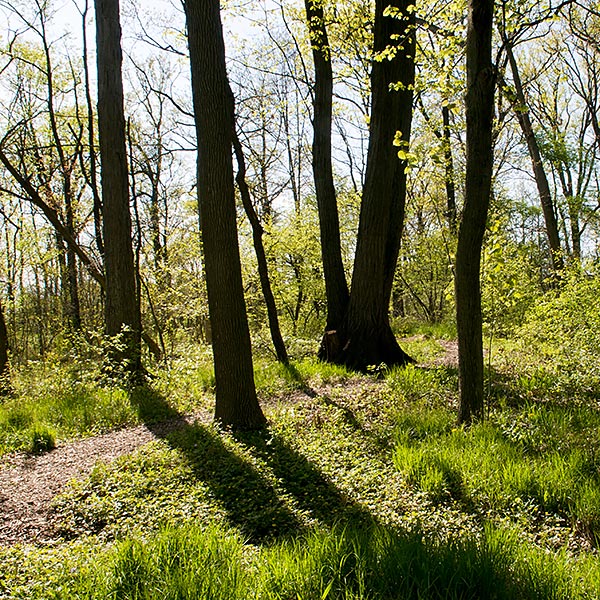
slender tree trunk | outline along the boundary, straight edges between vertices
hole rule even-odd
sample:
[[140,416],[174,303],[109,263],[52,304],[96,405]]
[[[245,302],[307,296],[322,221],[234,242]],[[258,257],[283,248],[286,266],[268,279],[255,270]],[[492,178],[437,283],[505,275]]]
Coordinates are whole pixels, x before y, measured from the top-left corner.
[[0,396],[6,396],[11,393],[12,389],[10,375],[10,370],[8,352],[9,346],[7,329],[4,314],[4,309],[2,305],[0,305]]
[[569,167],[558,164],[556,167],[565,199],[568,209],[572,248],[572,252],[567,248],[567,253],[575,263],[579,264],[581,259],[581,233],[579,221],[581,209],[579,200],[574,194],[573,178]]
[[447,209],[446,214],[450,231],[455,234],[457,230],[457,211],[454,175],[454,167],[450,134],[450,111],[447,104],[442,107],[442,113],[443,125],[442,132],[444,159],[446,195],[447,199]]
[[[69,295],[67,308],[69,323],[72,331],[80,331],[82,326],[79,292],[79,286],[77,262],[75,252],[71,247],[67,246],[66,251],[66,271],[68,282],[68,291]],[[75,239],[76,234],[73,221],[72,208],[67,211],[67,226]]]
[[[104,248],[102,236],[102,206],[97,179],[97,156],[95,143],[95,126],[88,61],[87,26],[88,1],[86,0],[81,14],[82,18],[82,33],[83,53],[82,58],[84,73],[86,105],[87,109],[88,150],[89,156],[89,173],[86,177],[93,196],[93,209],[95,240],[100,256],[104,257]],[[82,166],[82,171],[84,174],[88,171]]]
[[[456,235],[457,229],[457,212],[455,182],[455,174],[450,133],[451,133],[450,110],[446,101],[441,107],[442,119],[442,127],[441,131],[432,125],[432,131],[441,144],[444,157],[444,162],[446,197],[446,211],[445,215],[447,219],[449,228],[452,233]],[[431,120],[420,95],[417,100],[423,116],[427,123],[431,124]]]
[[254,429],[264,426],[265,419],[258,403],[254,384],[251,346],[242,283],[237,231],[232,155],[231,151],[234,128],[234,104],[226,72],[225,55],[219,0],[185,0],[184,5],[186,16],[198,150],[198,193],[200,208],[209,310],[211,323],[216,385],[215,419],[224,426],[236,429]]
[[315,73],[313,131],[312,163],[319,218],[321,247],[327,307],[326,331],[337,330],[341,325],[348,306],[349,294],[341,253],[340,229],[332,162],[332,113],[333,79],[330,51],[322,4],[322,0],[305,0],[305,7],[311,42]]
[[238,169],[236,179],[245,211],[251,225],[253,236],[253,240],[262,292],[265,302],[272,341],[278,361],[285,364],[289,362],[287,351],[281,332],[276,305],[269,278],[267,261],[262,237],[264,232],[251,200],[250,192],[246,180],[246,166],[242,147],[235,131],[233,137],[233,143]]
[[532,164],[533,172],[540,199],[551,256],[553,268],[555,272],[561,271],[564,265],[562,255],[557,221],[550,188],[542,160],[538,142],[532,125],[517,64],[510,43],[505,43],[506,50],[510,65],[516,94],[515,112],[524,137],[526,141]]
[[[78,153],[76,149],[72,155],[68,157],[59,130],[59,126],[55,109],[55,96],[54,71],[50,48],[46,33],[46,17],[40,12],[41,28],[40,33],[45,57],[47,84],[47,104],[50,127],[59,161],[59,168],[62,179],[62,192],[64,204],[65,226],[72,237],[76,238],[75,225],[75,218],[73,206],[73,195],[72,172],[77,161]],[[65,312],[71,329],[77,331],[81,329],[81,321],[76,259],[74,252],[67,246],[66,253],[66,268],[62,271],[63,300],[65,307]],[[58,239],[60,251],[64,252],[63,239]]]
[[[328,343],[330,360],[361,370],[384,363],[389,366],[406,364],[412,360],[398,345],[389,322],[389,308],[393,281],[400,245],[405,210],[407,162],[398,156],[398,138],[403,151],[407,151],[411,132],[415,42],[414,13],[410,0],[376,0],[375,11],[374,50],[376,58],[373,62],[371,75],[372,105],[369,145],[349,306],[341,331],[334,343]],[[386,15],[389,4],[397,16]],[[380,61],[377,56],[384,51],[387,55]]]
[[458,237],[455,278],[459,353],[459,379],[460,395],[458,419],[461,424],[484,418],[484,389],[480,271],[481,252],[491,192],[493,157],[493,147],[492,134],[495,80],[491,59],[491,47],[493,12],[493,0],[470,0],[467,37],[467,91],[465,100],[467,125],[467,155],[464,209]]
[[122,343],[123,351],[114,349],[114,358],[136,378],[141,374],[140,336],[142,331],[132,243],[124,112],[123,100],[121,36],[119,9],[119,0],[95,0],[96,14],[98,82],[98,126],[100,146],[103,216],[104,258],[106,282],[105,324],[107,336],[123,336]]

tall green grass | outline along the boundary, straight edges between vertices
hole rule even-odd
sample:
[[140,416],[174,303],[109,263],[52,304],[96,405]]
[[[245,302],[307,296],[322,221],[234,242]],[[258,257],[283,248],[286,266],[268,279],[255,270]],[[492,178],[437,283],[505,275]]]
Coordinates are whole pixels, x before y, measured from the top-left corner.
[[600,423],[600,414],[595,410],[583,407],[573,408],[545,405],[531,407],[522,411],[494,413],[488,422],[477,424],[468,429],[453,427],[453,414],[445,409],[427,409],[422,404],[414,406],[398,416],[397,439],[394,454],[395,464],[417,488],[428,494],[433,501],[453,500],[486,510],[509,510],[531,503],[542,512],[557,514],[569,519],[572,526],[584,531],[594,541],[600,534],[600,440],[597,434]]
[[29,452],[41,451],[53,448],[55,438],[65,438],[89,435],[137,421],[136,412],[129,402],[127,393],[123,390],[80,382],[56,382],[46,378],[43,385],[39,382],[32,386],[22,385],[16,396],[6,399],[0,406],[0,454],[18,450]]
[[12,598],[61,598],[132,600],[178,599],[211,600],[311,600],[474,599],[519,600],[540,599],[573,600],[598,597],[600,590],[597,559],[569,560],[562,554],[549,554],[522,545],[511,531],[486,527],[480,537],[445,543],[426,539],[418,533],[401,533],[378,527],[359,529],[335,527],[329,531],[317,530],[295,539],[284,540],[267,546],[250,546],[234,531],[212,526],[203,529],[191,525],[166,529],[148,537],[125,540],[106,550],[90,548],[93,560],[81,561],[81,550],[61,563],[52,561],[46,569],[46,587],[32,585],[25,568],[16,579],[20,584],[10,589],[0,577],[0,592]]
[[[149,378],[149,388],[130,389],[104,381],[98,368],[82,358],[80,364],[75,356],[72,361],[49,360],[45,362],[33,363],[14,372],[13,380],[15,391],[14,395],[0,402],[0,455],[13,451],[37,452],[52,449],[57,440],[91,435],[150,419],[156,421],[168,418],[177,412],[183,413],[211,407],[215,382],[209,347],[195,346],[182,348],[182,354],[171,358],[169,365],[154,369]],[[295,390],[307,390],[312,386],[342,380],[350,376],[346,368],[321,363],[314,358],[283,364],[258,358],[255,367],[255,382],[260,396],[267,397]],[[160,410],[152,410],[152,397],[160,397],[164,400],[154,403]]]

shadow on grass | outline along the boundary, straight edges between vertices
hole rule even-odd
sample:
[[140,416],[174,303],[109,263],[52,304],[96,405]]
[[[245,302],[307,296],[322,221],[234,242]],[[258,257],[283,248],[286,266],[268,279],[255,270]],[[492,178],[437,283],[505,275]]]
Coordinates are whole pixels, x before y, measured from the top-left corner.
[[288,445],[283,438],[268,431],[236,433],[236,439],[250,450],[254,456],[265,462],[271,469],[283,492],[291,498],[297,507],[309,520],[332,526],[337,523],[365,524],[374,522],[374,517],[364,508],[341,493],[339,489],[327,479],[319,469],[303,455]]
[[[252,573],[262,572],[271,593],[260,597],[316,597],[346,598],[350,597],[395,598],[451,598],[512,599],[568,598],[568,585],[560,586],[567,572],[550,570],[549,563],[535,563],[532,557],[519,558],[518,540],[511,534],[486,527],[480,540],[470,539],[451,542],[429,541],[417,531],[410,533],[397,532],[383,526],[359,527],[374,523],[369,513],[348,499],[303,455],[290,447],[282,438],[267,431],[240,433],[230,437],[209,426],[189,424],[156,392],[146,389],[132,395],[132,401],[151,429],[186,456],[197,478],[208,485],[215,499],[227,511],[231,524],[239,528],[246,539],[259,543],[306,532],[303,523],[291,507],[311,520],[330,525],[343,524],[327,531],[305,536],[303,545],[285,543],[260,549],[268,554],[249,555],[237,562],[227,553],[218,559],[214,577],[215,590],[226,590],[218,598],[250,597],[244,589],[244,595],[234,595],[223,583],[234,571],[239,581],[248,576],[238,565],[250,564]],[[198,570],[198,560],[205,560],[208,553],[194,554],[193,550],[200,545],[198,538],[190,537],[190,551],[181,551],[182,533],[175,532],[177,543],[169,546],[180,549],[176,562],[171,553],[149,546],[148,554],[164,562],[147,561],[157,567],[157,577],[173,576],[175,593],[169,597],[183,597],[179,590],[181,571],[189,581],[200,580],[194,597],[206,597],[203,575],[207,569]],[[149,571],[132,567],[123,559],[124,569],[136,584],[147,585]],[[272,475],[266,476],[253,465],[254,460],[267,464]],[[168,418],[179,427],[165,427],[159,417]],[[161,596],[168,586],[161,582]],[[300,584],[310,586],[305,590],[298,590]],[[265,567],[265,556],[272,562]],[[252,565],[255,556],[262,560]]]
[[[241,433],[231,437],[231,445],[226,442],[228,436],[212,426],[188,423],[184,417],[169,405],[165,398],[152,389],[141,388],[131,393],[131,400],[145,424],[156,436],[165,440],[171,448],[181,450],[197,478],[207,484],[215,499],[225,511],[231,524],[236,527],[252,542],[261,542],[299,533],[313,520],[330,525],[345,519],[368,521],[370,515],[342,495],[306,457],[292,449],[280,438],[271,436],[269,431]],[[240,444],[242,450],[251,450],[256,458],[265,462],[272,470],[274,478],[260,472],[251,459],[235,452],[234,443]]]
[[292,381],[298,384],[298,389],[304,393],[310,398],[314,398],[318,395],[316,391],[308,384],[307,380],[301,373],[295,365],[291,363],[283,364],[281,366]]

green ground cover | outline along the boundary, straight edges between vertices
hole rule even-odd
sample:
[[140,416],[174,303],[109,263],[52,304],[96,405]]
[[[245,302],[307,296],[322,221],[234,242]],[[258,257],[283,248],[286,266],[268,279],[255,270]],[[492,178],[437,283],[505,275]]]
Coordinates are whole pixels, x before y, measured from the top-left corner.
[[[285,367],[266,360],[257,364],[257,384],[270,425],[265,432],[232,434],[200,421],[160,435],[159,439],[109,464],[98,463],[88,478],[73,483],[52,505],[59,541],[48,546],[20,545],[0,550],[0,598],[201,598],[256,599],[553,598],[600,598],[600,560],[597,553],[600,525],[600,410],[589,389],[539,392],[550,378],[540,375],[535,384],[506,370],[506,352],[519,364],[519,348],[498,345],[489,377],[488,419],[466,430],[455,426],[457,374],[448,366],[419,366],[359,376],[306,359]],[[22,431],[35,422],[65,438],[144,421],[152,424],[211,404],[211,375],[206,363],[181,359],[144,389],[124,391],[87,381],[86,393],[76,394],[66,367],[62,384],[49,391],[54,373],[30,395],[31,406],[74,406],[60,424],[48,407],[35,413],[19,394],[1,408],[19,432],[15,406],[22,411]],[[429,334],[409,337],[406,350],[430,365],[444,350]],[[109,396],[114,404],[104,422],[83,420],[80,414],[93,413]]]

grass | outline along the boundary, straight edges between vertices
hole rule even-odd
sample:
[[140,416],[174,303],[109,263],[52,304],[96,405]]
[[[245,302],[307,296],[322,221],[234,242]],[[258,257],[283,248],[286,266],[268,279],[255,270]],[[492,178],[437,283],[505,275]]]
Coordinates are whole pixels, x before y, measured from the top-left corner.
[[487,422],[474,425],[466,430],[454,427],[453,413],[448,409],[429,409],[421,402],[398,415],[394,462],[410,483],[428,495],[433,502],[452,500],[485,514],[510,516],[514,520],[528,513],[528,518],[552,515],[566,519],[572,528],[586,535],[595,546],[600,538],[600,439],[597,434],[600,423],[600,413],[593,407],[572,407],[545,405],[529,405],[520,410],[493,411]]
[[[539,402],[525,378],[510,397],[491,406],[489,422],[466,429],[455,427],[456,374],[452,369],[411,367],[389,371],[382,377],[359,376],[306,359],[286,367],[259,358],[256,363],[256,382],[261,398],[279,396],[282,400],[264,404],[271,425],[265,432],[232,434],[198,422],[161,435],[159,439],[109,464],[97,464],[88,477],[75,482],[53,504],[53,520],[62,539],[50,547],[18,546],[0,550],[0,598],[120,598],[341,599],[345,600],[507,598],[572,599],[600,597],[600,564],[595,547],[600,529],[599,466],[600,416],[594,403]],[[111,426],[108,421],[90,420],[78,399],[87,399],[93,418],[112,393],[114,416],[123,407],[126,422],[152,422],[210,405],[211,372],[205,351],[189,349],[153,380],[152,388],[128,392],[103,386],[69,372],[39,380],[29,406],[20,392],[3,406],[15,432],[45,426],[53,439]],[[435,340],[420,337],[411,341],[425,359],[439,353]],[[66,416],[60,417],[48,406],[63,407]]]
[[[57,441],[93,435],[124,426],[138,424],[143,420],[157,422],[178,414],[196,411],[200,407],[211,408],[211,396],[214,391],[214,375],[209,348],[196,347],[184,347],[179,355],[174,357],[167,368],[161,367],[150,375],[150,388],[128,389],[103,381],[98,370],[92,366],[88,370],[82,369],[76,359],[69,361],[52,360],[45,363],[34,363],[13,373],[15,393],[0,403],[0,455],[15,451],[34,453],[52,449]],[[255,377],[258,394],[263,398],[288,391],[308,389],[309,383],[316,385],[342,381],[350,375],[345,368],[306,359],[283,365],[271,360],[256,359]],[[169,401],[158,408],[151,397],[157,393]]]
[[[378,526],[366,528],[342,527],[313,531],[262,546],[249,546],[238,533],[218,525],[167,527],[148,536],[125,539],[111,546],[100,547],[90,543],[67,546],[60,555],[53,548],[24,553],[19,549],[3,552],[4,568],[18,584],[10,590],[3,586],[7,579],[0,579],[0,592],[10,591],[10,598],[66,598],[151,600],[188,598],[218,600],[254,599],[258,600],[313,599],[448,599],[584,599],[600,590],[599,578],[585,559],[570,559],[564,554],[550,555],[525,546],[512,531],[485,527],[479,538],[442,543],[426,538],[417,531],[397,532]],[[39,585],[43,576],[46,585]]]

